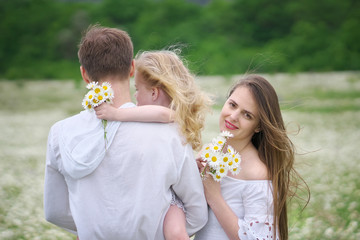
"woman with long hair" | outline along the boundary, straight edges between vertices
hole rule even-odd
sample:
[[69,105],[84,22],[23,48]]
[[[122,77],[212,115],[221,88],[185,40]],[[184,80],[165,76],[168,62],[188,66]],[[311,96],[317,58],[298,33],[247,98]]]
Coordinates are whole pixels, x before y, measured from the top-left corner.
[[[295,151],[294,146],[287,134],[281,112],[277,95],[274,89],[266,79],[258,75],[248,75],[234,86],[231,90],[220,114],[219,125],[220,130],[230,132],[233,136],[227,140],[227,144],[234,148],[241,156],[241,172],[237,175],[229,174],[222,179],[220,183],[215,181],[207,172],[203,180],[206,198],[210,208],[208,224],[196,234],[195,240],[239,239],[244,240],[271,239],[288,240],[287,199],[294,194],[291,188],[301,178],[294,168],[294,159]],[[205,168],[203,160],[198,158],[198,165],[201,173]]]

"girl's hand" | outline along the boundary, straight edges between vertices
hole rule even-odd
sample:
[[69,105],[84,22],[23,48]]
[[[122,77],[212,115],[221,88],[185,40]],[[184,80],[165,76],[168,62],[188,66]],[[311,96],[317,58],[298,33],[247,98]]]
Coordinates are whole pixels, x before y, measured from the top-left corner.
[[115,116],[118,110],[118,109],[107,103],[102,103],[102,104],[94,108],[97,116],[97,118],[102,119],[113,121],[116,121]]

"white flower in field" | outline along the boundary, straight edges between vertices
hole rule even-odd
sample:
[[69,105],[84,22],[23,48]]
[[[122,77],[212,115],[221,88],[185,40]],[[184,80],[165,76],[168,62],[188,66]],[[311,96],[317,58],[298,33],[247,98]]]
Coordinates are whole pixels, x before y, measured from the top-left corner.
[[220,134],[220,136],[227,138],[229,138],[233,137],[233,133],[232,135],[229,131],[222,131]]

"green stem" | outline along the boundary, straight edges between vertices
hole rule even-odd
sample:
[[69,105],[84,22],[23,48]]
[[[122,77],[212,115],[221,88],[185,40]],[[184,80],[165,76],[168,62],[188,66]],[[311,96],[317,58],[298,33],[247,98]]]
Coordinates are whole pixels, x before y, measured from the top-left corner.
[[107,148],[107,131],[106,133],[107,120],[104,120],[103,118],[102,123],[104,129],[104,133],[105,147],[105,151]]

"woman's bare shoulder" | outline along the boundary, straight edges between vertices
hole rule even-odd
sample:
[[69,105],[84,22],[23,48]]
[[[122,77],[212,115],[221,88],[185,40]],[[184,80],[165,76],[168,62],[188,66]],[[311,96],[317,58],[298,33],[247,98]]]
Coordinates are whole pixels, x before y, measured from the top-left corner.
[[238,176],[240,178],[244,180],[268,180],[268,171],[266,166],[260,159],[256,151],[245,155],[242,159],[241,166],[241,170]]

